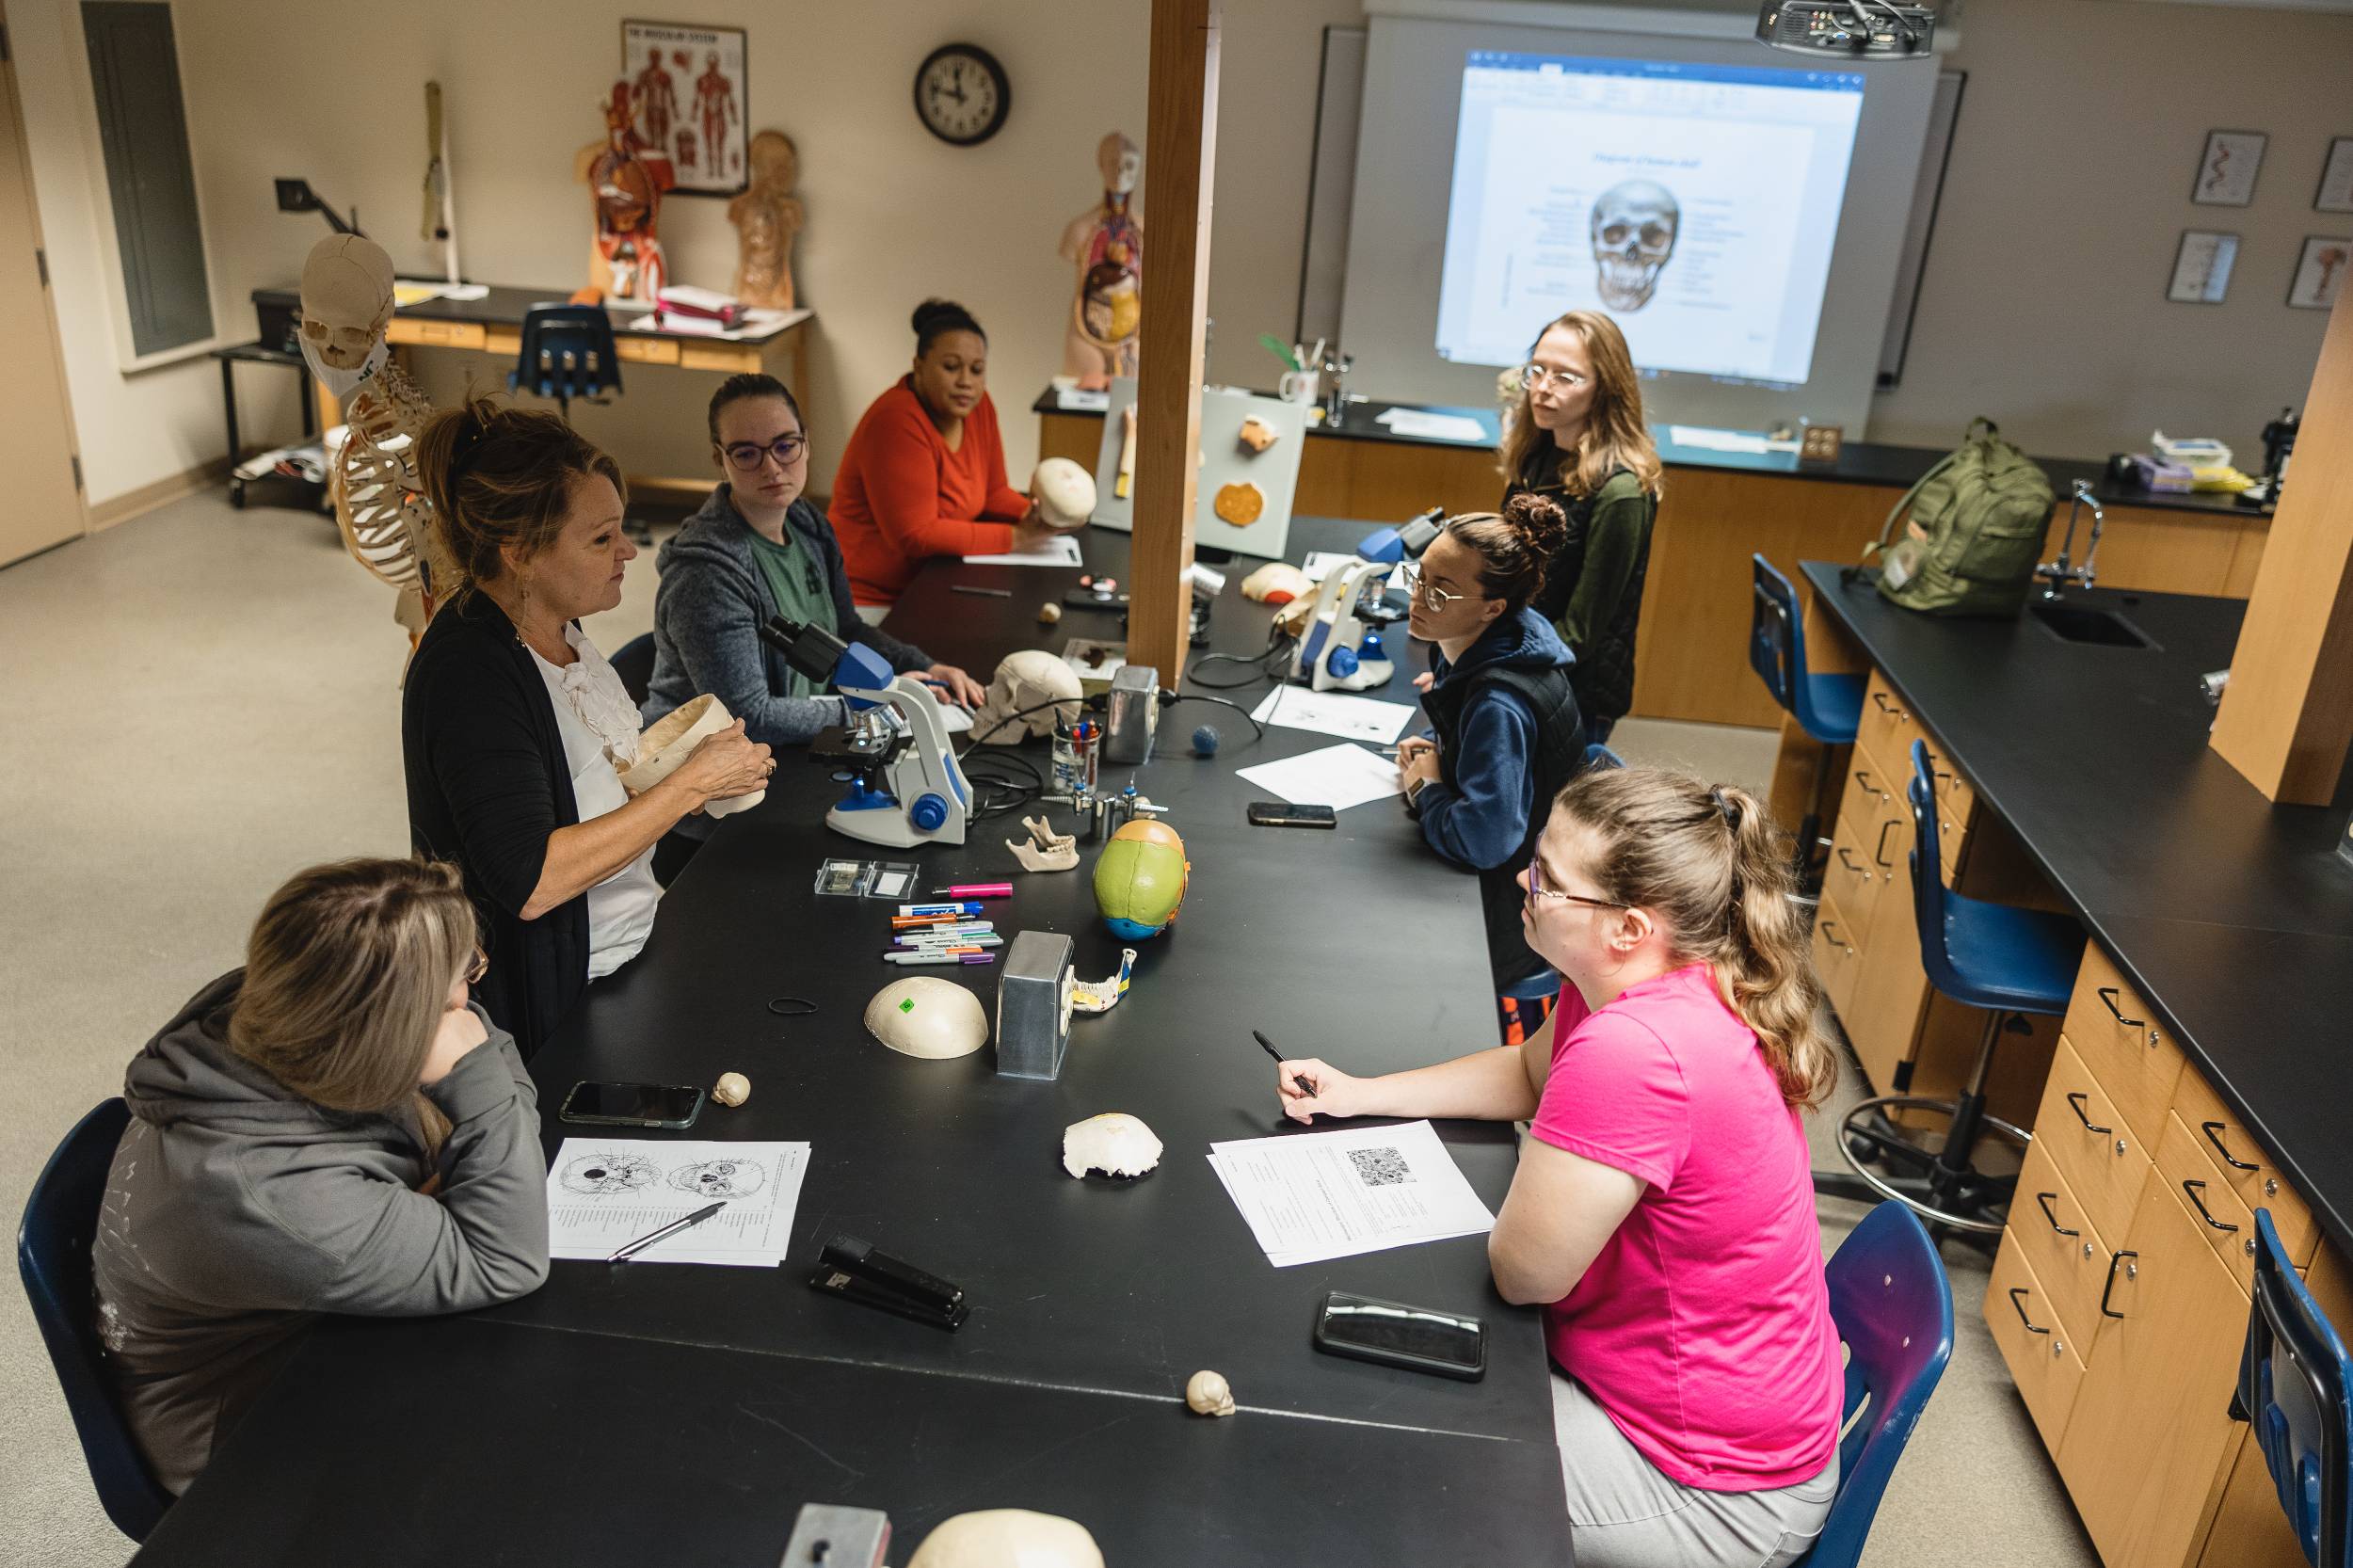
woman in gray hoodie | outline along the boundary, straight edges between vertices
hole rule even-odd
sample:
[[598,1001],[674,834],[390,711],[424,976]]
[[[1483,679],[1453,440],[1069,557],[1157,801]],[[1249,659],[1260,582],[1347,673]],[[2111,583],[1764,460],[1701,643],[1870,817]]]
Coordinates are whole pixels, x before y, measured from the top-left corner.
[[352,860],[300,872],[269,900],[248,942],[248,964],[203,987],[129,1065],[124,1091],[132,1115],[114,1158],[92,1251],[98,1328],[131,1429],[158,1481],[175,1494],[184,1489],[319,1313],[414,1316],[462,1311],[528,1294],[549,1272],[545,1178],[535,1092],[512,1041],[468,996],[481,970],[474,913],[454,867],[414,860]]

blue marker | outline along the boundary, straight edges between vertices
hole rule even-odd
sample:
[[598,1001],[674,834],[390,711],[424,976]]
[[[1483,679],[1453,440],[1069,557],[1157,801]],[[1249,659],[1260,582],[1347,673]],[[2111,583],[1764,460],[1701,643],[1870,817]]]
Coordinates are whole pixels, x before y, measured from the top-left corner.
[[925,904],[904,904],[898,906],[898,917],[910,918],[980,915],[984,907],[980,901],[960,901]]

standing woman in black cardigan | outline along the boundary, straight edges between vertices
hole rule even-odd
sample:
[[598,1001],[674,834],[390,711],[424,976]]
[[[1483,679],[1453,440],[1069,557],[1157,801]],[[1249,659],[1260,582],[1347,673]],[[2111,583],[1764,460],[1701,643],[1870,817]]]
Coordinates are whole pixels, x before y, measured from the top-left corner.
[[623,488],[616,463],[551,413],[500,408],[478,398],[438,416],[421,436],[418,467],[438,530],[464,579],[424,635],[408,672],[403,707],[405,768],[412,840],[419,855],[456,862],[480,917],[489,965],[474,994],[528,1058],[565,1017],[591,980],[615,970],[643,948],[661,892],[650,872],[652,846],[682,818],[707,803],[760,789],[775,766],[767,747],[746,740],[741,722],[707,739],[669,777],[631,798],[617,774],[636,759],[637,713],[618,678],[576,622],[618,604],[625,566],[637,552],[622,533]]
[[1571,680],[1592,739],[1599,743],[1630,709],[1635,679],[1635,642],[1663,468],[1646,426],[1639,384],[1625,337],[1609,315],[1573,310],[1545,326],[1519,374],[1517,401],[1506,419],[1501,458],[1507,502],[1522,493],[1536,493],[1560,504],[1570,523],[1565,541],[1553,558],[1534,607],[1555,629],[1577,660]]

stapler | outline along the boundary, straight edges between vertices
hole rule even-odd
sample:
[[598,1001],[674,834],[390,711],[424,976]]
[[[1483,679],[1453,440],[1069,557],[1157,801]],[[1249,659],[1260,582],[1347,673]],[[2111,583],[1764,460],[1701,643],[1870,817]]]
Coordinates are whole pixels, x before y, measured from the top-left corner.
[[970,1312],[963,1289],[924,1271],[877,1251],[868,1241],[839,1234],[823,1247],[819,1263],[809,1279],[812,1288],[952,1332],[959,1327]]
[[939,705],[931,688],[910,675],[893,675],[887,662],[867,645],[851,645],[820,627],[776,616],[760,628],[760,635],[803,673],[832,687],[844,700],[850,723],[820,731],[808,749],[812,761],[848,769],[852,787],[826,813],[827,825],[854,839],[901,849],[933,841],[961,846],[966,840],[972,792],[952,747]]

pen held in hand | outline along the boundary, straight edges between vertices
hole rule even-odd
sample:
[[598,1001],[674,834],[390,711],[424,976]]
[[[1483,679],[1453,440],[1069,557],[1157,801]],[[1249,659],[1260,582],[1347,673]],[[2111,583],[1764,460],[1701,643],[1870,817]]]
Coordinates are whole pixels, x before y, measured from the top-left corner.
[[[1315,1080],[1304,1073],[1292,1069],[1292,1083],[1298,1093],[1306,1097],[1314,1097],[1319,1092]],[[1271,1042],[1264,1033],[1254,1029],[1252,1032],[1255,1039],[1277,1064],[1279,1067],[1285,1060],[1282,1054]]]
[[642,1237],[626,1243],[610,1256],[607,1261],[616,1263],[630,1260],[638,1253],[664,1238],[696,1225],[719,1212],[727,1205],[724,1200],[712,1203],[702,1208],[684,1215]]

